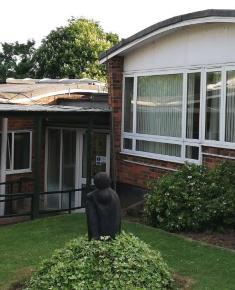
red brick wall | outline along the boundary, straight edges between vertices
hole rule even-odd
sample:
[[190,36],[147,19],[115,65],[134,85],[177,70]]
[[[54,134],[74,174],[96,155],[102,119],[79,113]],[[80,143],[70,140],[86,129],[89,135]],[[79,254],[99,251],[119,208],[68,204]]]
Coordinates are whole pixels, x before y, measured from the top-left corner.
[[116,153],[120,152],[121,146],[121,119],[122,113],[121,115],[122,107],[122,93],[123,71],[123,57],[117,57],[113,58],[109,60],[107,64],[108,74],[108,88],[109,96],[108,100],[109,104],[112,108],[113,124],[113,133],[115,137],[114,140],[114,149]]
[[178,169],[182,165],[176,163],[158,160],[147,158],[132,156],[124,154],[117,154],[117,180],[122,183],[124,183],[143,188],[146,188],[148,181],[161,177],[162,175]]
[[235,151],[234,149],[220,148],[216,147],[202,146],[202,160],[203,164],[204,164],[211,168],[215,166],[216,164],[226,160],[231,160],[235,159]]
[[[114,154],[116,169],[116,181],[139,187],[146,188],[147,181],[154,178],[158,178],[167,172],[179,168],[182,164],[157,160],[121,154],[121,124],[122,108],[123,66],[124,58],[117,56],[107,61],[108,78],[109,104],[112,107],[113,113]],[[217,163],[227,159],[223,156],[235,157],[235,150],[231,150],[220,148],[216,148],[203,146],[203,153],[217,155],[221,155],[220,157],[211,155],[203,155],[203,163],[211,167]]]

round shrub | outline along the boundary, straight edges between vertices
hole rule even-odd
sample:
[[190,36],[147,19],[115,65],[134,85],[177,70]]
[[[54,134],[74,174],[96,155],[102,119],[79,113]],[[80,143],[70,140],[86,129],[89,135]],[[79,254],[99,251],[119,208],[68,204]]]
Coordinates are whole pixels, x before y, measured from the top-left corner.
[[131,234],[127,234],[123,232],[114,240],[108,240],[104,236],[104,240],[98,241],[93,240],[89,242],[86,237],[74,240],[69,243],[62,249],[55,252],[51,258],[43,262],[38,271],[34,273],[26,288],[28,290],[37,290],[64,289],[68,290],[72,289],[76,290],[89,289],[133,289],[153,289],[157,290],[172,289],[172,281],[170,273],[167,266],[159,253],[150,249],[148,245]]
[[146,195],[144,212],[147,218],[147,222],[152,225],[170,231],[199,231],[224,227],[231,226],[235,219],[235,163],[225,162],[220,164],[213,169],[209,170],[206,167],[192,164],[185,164],[179,171],[166,175],[161,178],[150,183],[148,195]]

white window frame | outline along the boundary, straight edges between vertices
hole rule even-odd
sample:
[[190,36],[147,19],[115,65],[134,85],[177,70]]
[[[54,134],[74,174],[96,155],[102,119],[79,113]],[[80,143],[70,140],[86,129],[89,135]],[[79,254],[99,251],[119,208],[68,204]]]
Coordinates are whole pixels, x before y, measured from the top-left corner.
[[[235,143],[227,142],[225,140],[225,121],[226,99],[226,77],[227,71],[235,70],[235,64],[224,65],[220,64],[214,65],[205,65],[194,67],[156,70],[143,72],[125,73],[123,75],[122,113],[121,140],[121,153],[131,155],[180,163],[188,162],[200,164],[202,163],[202,146],[218,147],[222,148],[235,149]],[[156,135],[140,134],[136,132],[137,84],[137,79],[139,76],[162,75],[168,75],[171,74],[183,74],[183,84],[182,107],[182,137],[176,137],[158,136]],[[222,84],[221,89],[220,118],[220,126],[219,141],[205,139],[206,102],[206,84],[207,72],[212,72],[215,71],[221,71],[221,80]],[[187,98],[187,77],[189,73],[196,73],[201,72],[200,102],[199,134],[199,139],[190,139],[186,138]],[[177,144],[181,145],[181,157],[178,157],[152,153],[136,151],[136,140],[153,141],[163,143]],[[124,101],[125,77],[134,77],[133,102],[133,132],[124,132],[124,107],[125,99]],[[185,157],[185,146],[187,145],[199,147],[199,156],[198,160],[189,159]],[[124,138],[132,140],[132,150],[124,148],[124,144],[123,140]]]
[[[6,169],[6,174],[8,175],[17,174],[28,173],[32,172],[32,130],[10,130],[6,133],[11,134],[12,137],[11,152],[10,169]],[[21,133],[29,133],[30,135],[30,140],[29,157],[29,168],[19,169],[14,169],[14,144],[15,140],[14,135]]]
[[[235,71],[235,65],[228,65],[226,66],[216,66],[212,68],[205,69],[204,81],[206,85],[206,74],[207,72],[216,71],[220,71],[221,73],[221,79],[222,83],[221,90],[221,94],[220,115],[220,131],[219,135],[220,137],[218,141],[212,140],[206,140],[205,137],[205,111],[203,116],[204,124],[204,129],[202,141],[202,145],[214,147],[216,147],[228,149],[235,149],[235,143],[225,141],[225,120],[226,100],[226,75],[228,71]],[[204,99],[203,107],[206,108],[206,97],[205,95]]]

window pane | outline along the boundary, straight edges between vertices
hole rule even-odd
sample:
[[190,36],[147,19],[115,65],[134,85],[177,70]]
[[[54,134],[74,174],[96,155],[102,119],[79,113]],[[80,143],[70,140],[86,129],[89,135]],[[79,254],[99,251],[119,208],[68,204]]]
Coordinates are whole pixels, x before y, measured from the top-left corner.
[[230,71],[228,72],[227,73],[226,92],[226,108],[225,127],[225,141],[230,142],[235,142],[235,71]]
[[199,72],[197,73],[192,73],[188,74],[187,93],[187,120],[186,133],[186,137],[192,139],[198,139],[199,137],[199,126],[200,106],[200,89],[201,73]]
[[[62,133],[63,142],[62,159],[62,190],[72,189],[75,188],[75,174],[76,152],[76,131],[72,130],[63,130]],[[69,193],[63,193],[61,196],[61,207],[64,208],[68,208],[69,206]],[[74,206],[75,200],[75,194],[76,193],[72,192],[71,197],[72,206]]]
[[186,145],[185,157],[189,159],[191,159],[198,160],[199,158],[199,147]]
[[26,133],[15,133],[14,136],[14,170],[23,169],[28,169],[30,166],[30,133],[28,132],[24,132]]
[[[92,145],[91,166],[91,174],[93,178],[96,173],[103,171],[106,172],[106,161],[107,163],[106,156],[106,150],[107,134],[101,133],[93,133],[92,136]],[[87,171],[87,138],[85,133],[83,136],[83,151],[82,172],[82,177],[86,179]]]
[[93,178],[97,173],[102,171],[105,172],[106,170],[106,149],[107,135],[103,133],[94,133],[92,139],[92,146],[91,173]]
[[139,140],[137,140],[136,143],[136,150],[139,151],[147,152],[165,155],[180,157],[181,155],[181,145],[175,144],[162,143],[149,141]]
[[63,141],[62,162],[62,190],[64,190],[74,188],[75,184],[75,173],[76,153],[76,131],[70,130],[63,130]]
[[130,139],[124,138],[123,141],[123,145],[124,149],[127,149],[132,150],[132,139]]
[[[60,139],[60,130],[56,129],[49,129],[48,132],[48,170],[47,175],[48,173],[47,180],[47,185],[48,191],[52,191],[59,190],[59,186],[60,166],[60,148],[61,144]],[[51,195],[50,196],[49,194],[48,199],[52,200]],[[57,197],[54,198],[57,199]]]
[[138,77],[137,100],[137,132],[139,133],[163,136],[181,137],[182,104],[183,86],[183,74],[175,74],[173,75],[167,75],[145,76]]
[[86,134],[83,134],[83,147],[82,162],[82,177],[85,178],[86,178],[87,170],[87,138]]
[[209,140],[219,140],[220,120],[220,110],[221,88],[221,72],[209,72],[207,73],[206,102],[206,123],[205,138]]
[[124,100],[124,131],[127,132],[132,132],[133,130],[133,96],[134,78],[132,77],[126,77],[125,80]]

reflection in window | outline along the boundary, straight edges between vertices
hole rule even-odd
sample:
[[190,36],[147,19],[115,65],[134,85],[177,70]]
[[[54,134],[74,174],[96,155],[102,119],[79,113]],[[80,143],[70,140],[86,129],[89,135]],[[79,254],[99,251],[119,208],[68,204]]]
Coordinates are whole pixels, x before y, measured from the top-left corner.
[[14,136],[14,170],[25,169],[30,167],[30,136],[29,132],[24,132],[26,133],[15,133]]
[[137,131],[138,133],[162,136],[181,137],[182,106],[183,86],[183,74],[170,74],[168,75],[162,75],[144,76],[138,77],[137,92]]
[[186,145],[185,150],[185,157],[188,159],[198,160],[199,158],[199,147]]
[[187,110],[186,137],[190,139],[198,139],[199,137],[199,129],[200,109],[200,90],[201,74],[202,73],[198,72],[196,73],[192,73],[188,74],[187,93]]
[[124,131],[127,132],[132,132],[133,130],[133,94],[134,82],[134,78],[132,77],[126,77],[125,80],[124,100]]
[[132,139],[124,138],[123,143],[123,148],[126,149],[132,150]]
[[219,140],[220,122],[220,113],[221,91],[221,72],[217,71],[218,72],[208,72],[207,75],[206,97],[206,119],[205,138],[209,140]]

